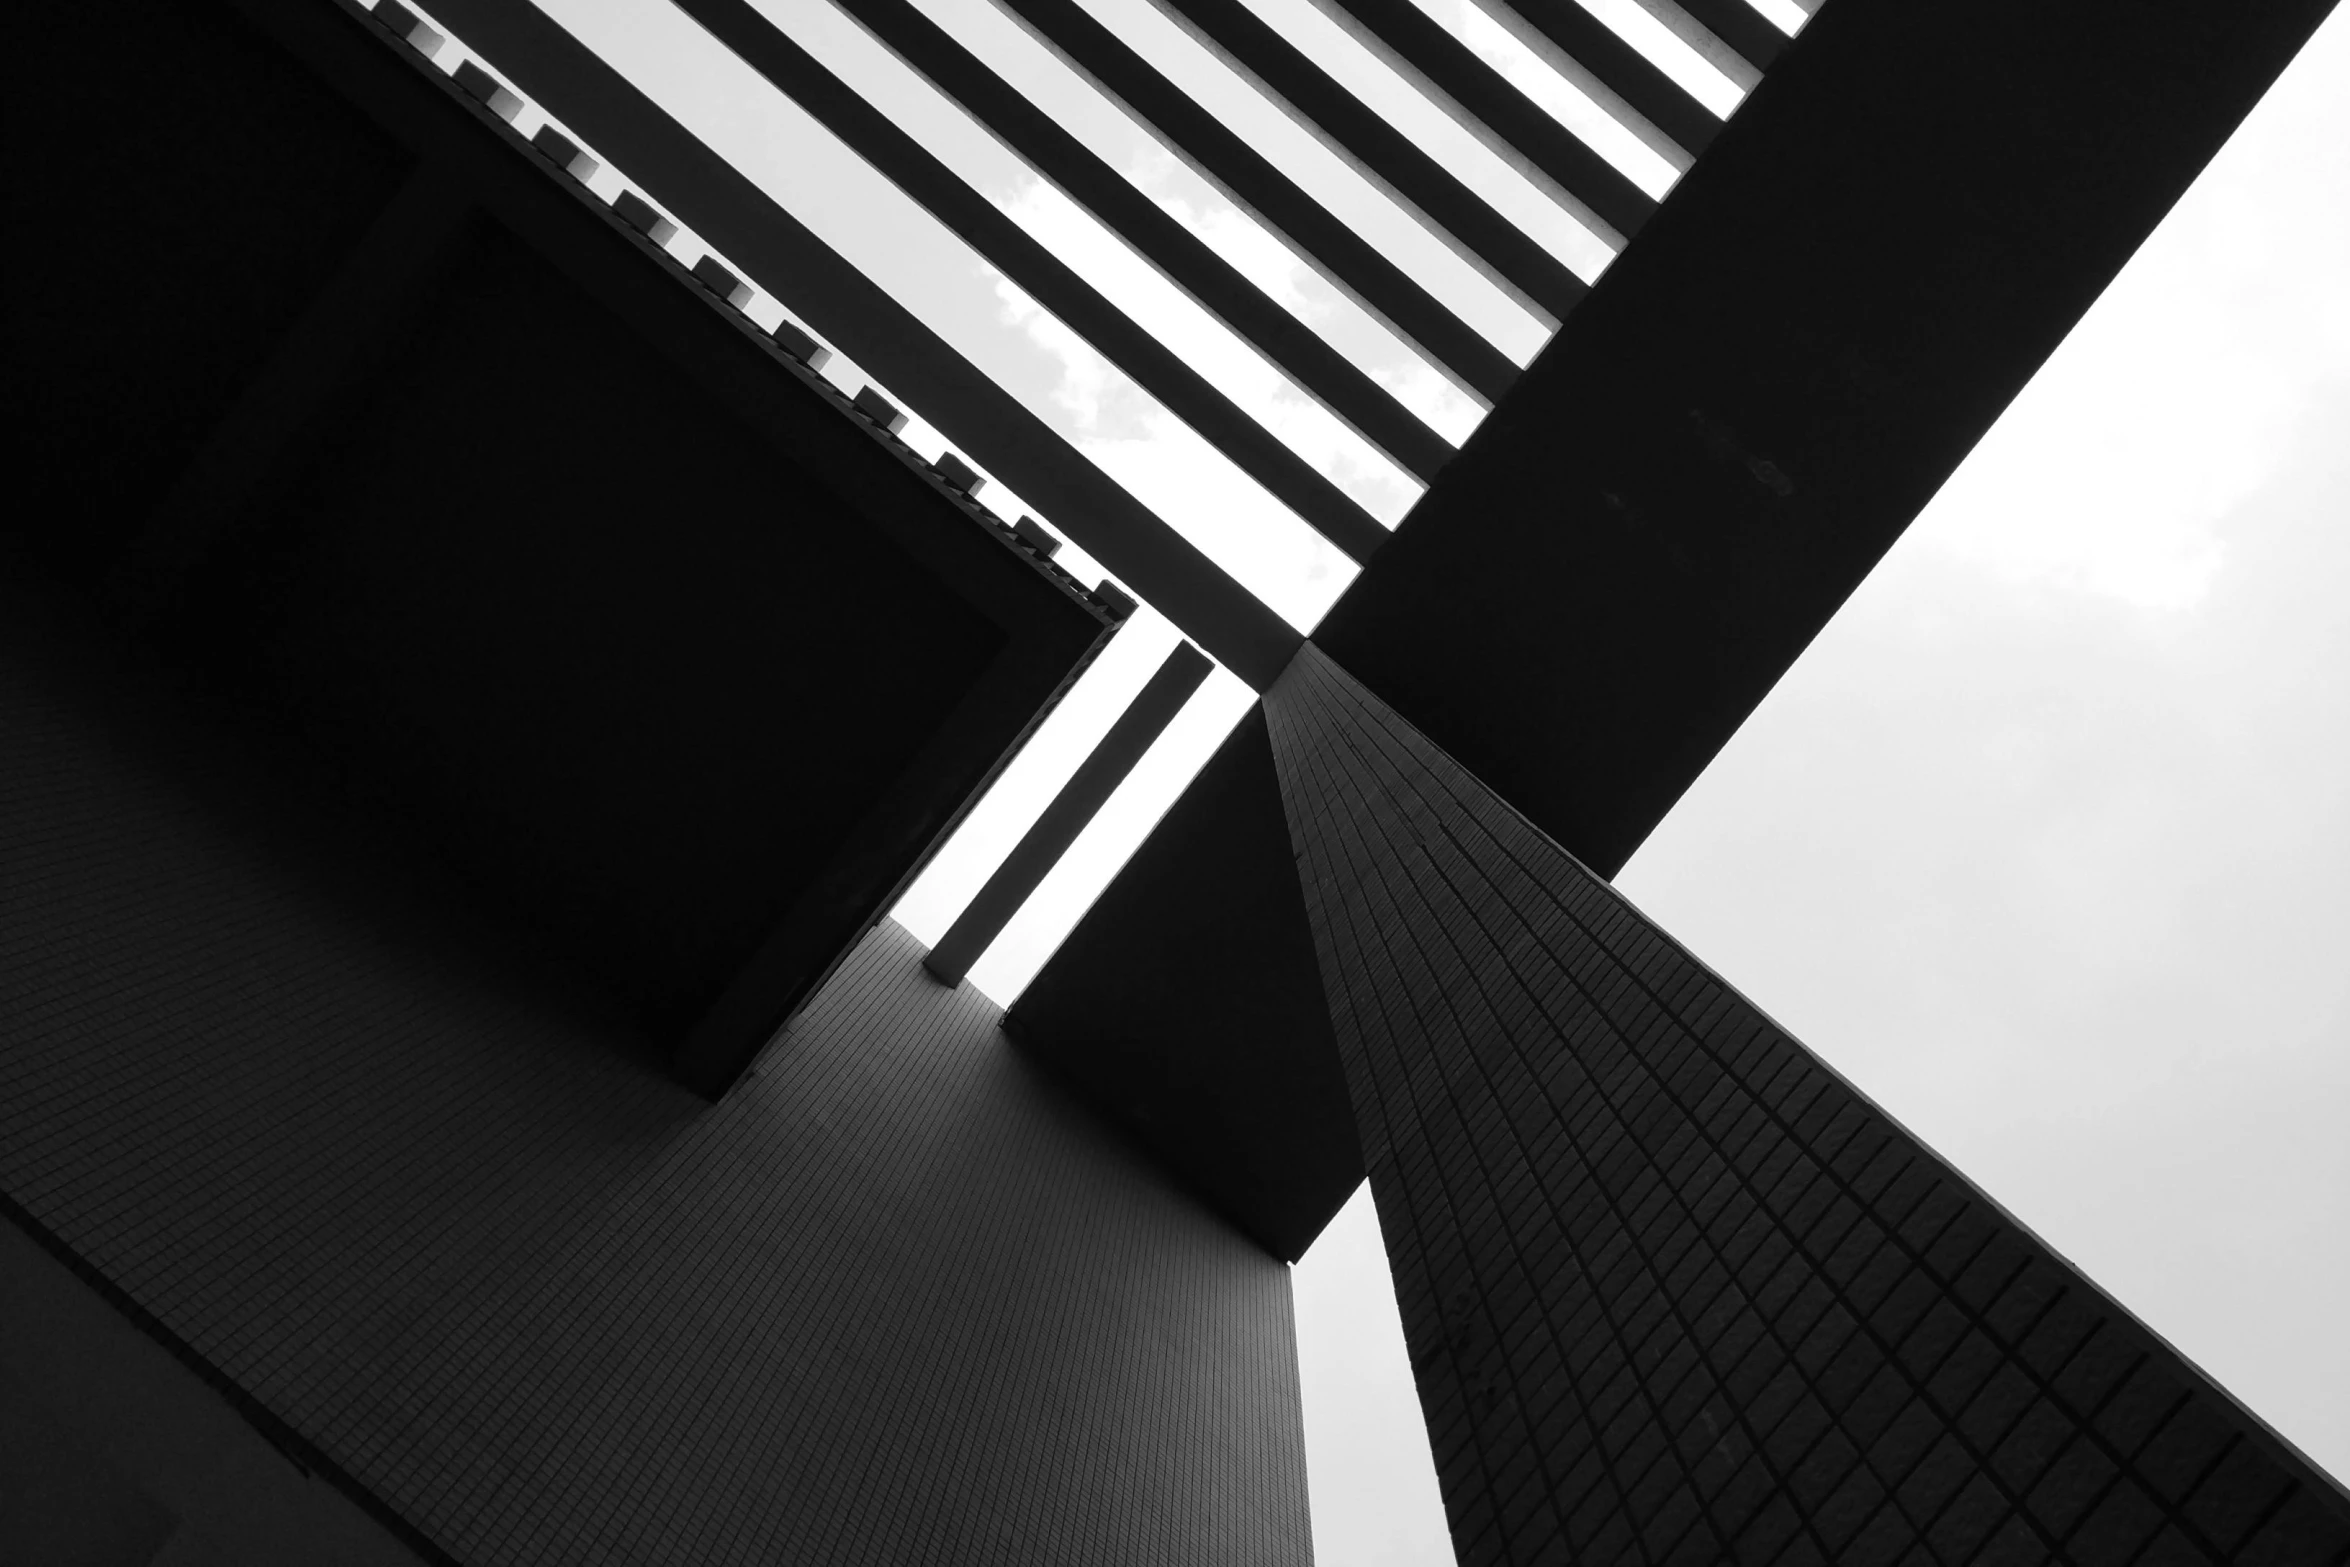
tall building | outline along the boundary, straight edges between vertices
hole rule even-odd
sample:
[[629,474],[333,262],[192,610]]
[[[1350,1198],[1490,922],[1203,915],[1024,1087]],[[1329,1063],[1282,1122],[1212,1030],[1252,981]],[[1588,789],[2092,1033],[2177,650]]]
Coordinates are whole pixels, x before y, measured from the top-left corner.
[[[1589,286],[1233,0],[1160,3],[1558,329],[1524,373],[1075,3],[1000,2],[1493,412],[1457,451],[1242,279],[911,4],[841,0],[845,11],[1428,491],[1393,534],[739,0],[676,0],[707,35],[786,92],[1365,569],[1308,639],[527,0],[96,0],[23,19],[10,58],[9,425],[21,442],[0,601],[0,1556],[43,1562],[1310,1562],[1289,1263],[1369,1178],[1461,1562],[2350,1563],[2344,1490],[1615,893],[1608,879],[1885,550],[2290,58],[2328,7],[1834,1],[1791,42],[1738,0],[1641,0],[1750,93],[1725,121],[1572,6],[1521,5],[1508,22],[1683,174],[1660,202],[1564,133],[1404,0],[1331,0],[1343,22],[1621,251]],[[887,913],[1136,605],[1059,567],[1051,531],[984,505],[980,469],[1006,482],[1188,637],[947,935],[926,951]],[[962,973],[1206,673],[1211,657],[1262,698],[1007,1014]],[[881,391],[846,396],[821,374],[829,342],[905,396],[953,445],[928,462]]]

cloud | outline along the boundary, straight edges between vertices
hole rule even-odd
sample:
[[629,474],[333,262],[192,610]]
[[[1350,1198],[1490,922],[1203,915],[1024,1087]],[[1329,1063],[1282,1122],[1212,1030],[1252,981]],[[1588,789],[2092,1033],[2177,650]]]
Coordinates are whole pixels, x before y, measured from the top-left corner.
[[1054,403],[1069,414],[1076,428],[1087,431],[1099,429],[1105,417],[1105,402],[1121,389],[1118,373],[1091,345],[1012,282],[999,276],[994,284],[1003,322],[1018,329],[1060,364],[1060,375],[1050,394]]
[[1418,362],[1374,371],[1374,378],[1410,410],[1456,446],[1465,442],[1482,420],[1486,411],[1470,400],[1453,383],[1431,367]]

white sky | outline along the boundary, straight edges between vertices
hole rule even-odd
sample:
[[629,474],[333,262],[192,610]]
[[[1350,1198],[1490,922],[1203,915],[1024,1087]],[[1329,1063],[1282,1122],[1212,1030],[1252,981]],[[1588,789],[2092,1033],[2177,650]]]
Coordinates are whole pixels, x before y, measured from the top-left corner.
[[[2319,1461],[2350,1473],[2350,1158],[2350,547],[2350,18],[2336,17],[1992,434],[1624,871],[1625,893]],[[538,0],[1301,628],[1316,621],[1354,569],[781,99],[656,0]],[[1422,1567],[1451,1560],[1370,1204],[1360,1194],[1295,1272],[1317,1552],[1325,1567]],[[969,127],[819,0],[757,3],[1391,524],[1414,487]],[[978,0],[917,0],[1448,437],[1474,426],[1474,407]],[[1232,84],[1139,0],[1087,1],[1475,324],[1522,362],[1542,329]],[[934,939],[1175,639],[1146,608],[897,911],[919,938]],[[1220,670],[979,966],[972,982],[1011,999],[1250,701]],[[1307,0],[1252,2],[1586,276],[1606,250],[1326,24]],[[1572,126],[1591,113],[1466,0],[1421,0]],[[1658,187],[1671,173],[1622,138],[1603,150]],[[1638,14],[1632,0],[1588,0],[1603,15]],[[846,359],[827,371],[852,390],[864,377]]]

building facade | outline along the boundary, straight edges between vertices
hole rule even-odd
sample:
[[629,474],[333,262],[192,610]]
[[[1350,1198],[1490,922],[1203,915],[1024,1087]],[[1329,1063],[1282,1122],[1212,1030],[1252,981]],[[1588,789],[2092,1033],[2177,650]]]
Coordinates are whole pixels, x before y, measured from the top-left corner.
[[[1271,454],[1247,459],[1371,564],[1309,642],[1134,504],[1065,464],[929,336],[592,55],[520,0],[452,0],[434,13],[504,74],[430,67],[432,24],[387,0],[111,0],[30,20],[10,71],[22,285],[11,293],[10,420],[30,441],[0,587],[0,1199],[7,1217],[0,1554],[32,1562],[1311,1562],[1289,1262],[1366,1176],[1377,1202],[1447,1510],[1462,1563],[2350,1563],[2345,1492],[1621,898],[1606,880],[1892,541],[2326,10],[1833,4],[1791,47],[1730,0],[1654,6],[1762,84],[1727,125],[1695,122],[1602,38],[1573,35],[1645,125],[1701,157],[1667,203],[1642,205],[1527,128],[1514,133],[1633,241],[1591,297],[1492,235],[1496,263],[1573,314],[1521,378],[1424,321],[1419,341],[1498,404],[1394,537],[1365,535]],[[1068,576],[1034,526],[987,510],[960,459],[915,456],[888,402],[834,391],[805,328],[757,328],[720,253],[682,266],[644,194],[599,195],[556,115],[713,246],[935,414],[1262,699],[1009,1015],[925,961],[888,907],[1133,608]],[[1356,120],[1235,6],[1168,0],[1447,213],[1445,174]],[[1013,7],[1234,178],[1263,179],[1073,7]],[[684,9],[769,74],[804,70],[745,6]],[[1212,428],[1220,397],[1102,319],[1094,325]],[[1499,124],[1505,107],[1434,41],[1420,63]],[[933,47],[910,8],[853,7],[909,59]],[[836,104],[839,129],[912,182],[920,160]],[[1397,320],[1419,321],[1415,284],[1353,258]],[[1351,0],[1368,35],[1410,42],[1411,8]],[[1290,371],[1349,407],[1345,375],[1296,349]],[[1057,309],[1091,321],[1084,280],[1050,274]]]

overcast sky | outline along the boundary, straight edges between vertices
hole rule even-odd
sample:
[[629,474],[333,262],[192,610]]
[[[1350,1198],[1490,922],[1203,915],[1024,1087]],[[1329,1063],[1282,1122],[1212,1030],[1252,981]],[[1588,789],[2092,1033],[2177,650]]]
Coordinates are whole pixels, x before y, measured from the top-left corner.
[[[1629,897],[2323,1464],[2350,1471],[2350,1053],[2350,297],[2350,20],[2337,17],[1955,478],[1623,873]],[[1311,627],[1354,568],[659,0],[539,0],[1298,626]],[[1423,1567],[1451,1561],[1370,1206],[1359,1195],[1296,1272],[1317,1551],[1325,1567]],[[754,1],[1391,524],[1415,489],[817,0]],[[979,0],[918,2],[1443,432],[1465,433],[1478,410]],[[1139,0],[1087,2],[1521,362],[1544,331],[1213,66]],[[1174,640],[1146,608],[898,911],[919,938],[933,939]],[[972,978],[1008,1001],[1251,699],[1219,671]],[[1607,250],[1352,46],[1304,0],[1251,1],[1580,271],[1596,274]],[[1422,1],[1654,190],[1672,171],[1605,125],[1462,0]],[[1639,22],[1636,0],[1587,0],[1593,10]],[[1736,94],[1692,74],[1691,84],[1725,107]]]

